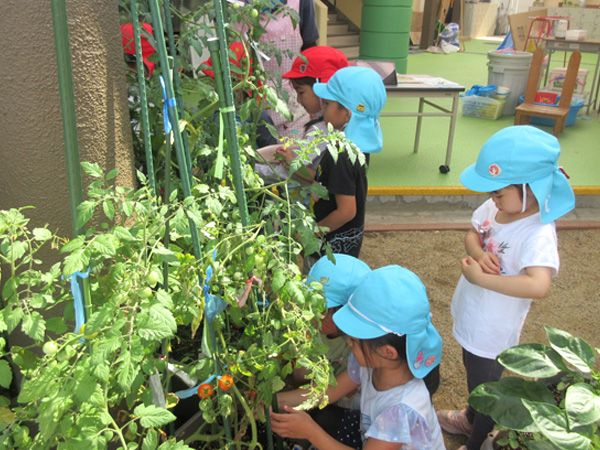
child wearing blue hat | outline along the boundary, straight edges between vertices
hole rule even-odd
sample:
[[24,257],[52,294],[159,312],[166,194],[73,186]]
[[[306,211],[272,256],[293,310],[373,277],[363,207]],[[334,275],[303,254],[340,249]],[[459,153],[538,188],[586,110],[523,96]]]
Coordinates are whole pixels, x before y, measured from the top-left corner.
[[[469,392],[482,383],[500,379],[503,368],[496,360],[497,355],[504,350],[518,344],[521,331],[533,298],[541,298],[546,295],[559,268],[556,230],[554,221],[574,208],[575,197],[564,173],[557,163],[560,152],[558,140],[550,134],[531,126],[511,126],[496,133],[482,147],[476,163],[465,169],[461,175],[462,184],[475,192],[489,192],[491,197],[473,213],[471,229],[464,240],[468,257],[462,260],[462,274],[453,296],[451,310],[454,321],[453,334],[463,349],[463,361],[467,374],[467,383]],[[477,412],[470,406],[460,411],[438,410],[438,419],[443,429],[451,433],[469,435],[468,443],[460,449],[478,450],[494,424],[491,418]]]
[[[348,138],[364,153],[376,153],[381,151],[383,141],[378,118],[386,100],[385,88],[379,75],[371,68],[352,66],[337,70],[327,83],[317,83],[313,85],[313,92],[322,99],[324,120],[338,130],[343,130]],[[356,159],[353,163],[345,150],[341,150],[335,159],[330,151],[325,152],[321,160],[317,173],[316,181],[322,184],[328,191],[328,199],[320,198],[314,204],[313,209],[318,225],[329,229],[324,238],[331,245],[333,252],[347,254],[358,257],[362,246],[367,188],[366,168]]]
[[[350,349],[340,331],[335,325],[332,318],[334,313],[346,304],[354,291],[371,270],[368,264],[354,257],[343,254],[333,254],[335,262],[331,261],[327,255],[320,258],[310,269],[307,279],[309,283],[315,281],[323,284],[327,310],[321,322],[322,342],[330,348],[327,357],[336,375],[345,368]],[[295,372],[295,377],[301,374]]]
[[[328,433],[305,412],[293,408],[305,399],[306,390],[300,389],[279,394],[278,399],[285,413],[271,413],[273,431],[284,437],[309,440],[316,448],[332,450],[347,448],[391,449],[412,448],[441,450],[445,448],[440,428],[426,388],[422,378],[440,363],[442,352],[442,340],[432,324],[425,287],[415,274],[400,266],[389,266],[371,271],[356,289],[348,301],[333,317],[336,326],[345,333],[352,352],[347,370],[338,375],[336,387],[328,387],[326,394],[331,404],[355,389],[361,387],[360,412],[360,425],[354,428],[341,426],[335,433]],[[347,410],[348,418],[356,417],[352,410]]]

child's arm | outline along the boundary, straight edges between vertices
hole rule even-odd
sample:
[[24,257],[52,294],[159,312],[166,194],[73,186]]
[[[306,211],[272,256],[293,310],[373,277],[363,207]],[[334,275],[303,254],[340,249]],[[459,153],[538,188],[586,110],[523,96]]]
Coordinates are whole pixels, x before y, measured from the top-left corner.
[[465,238],[465,248],[468,255],[478,262],[482,269],[486,273],[500,275],[500,262],[494,254],[484,251],[482,245],[480,236],[475,228],[471,228],[468,232]]
[[347,223],[355,217],[357,212],[356,196],[348,195],[335,194],[335,197],[337,208],[316,224],[320,226],[329,228],[329,232],[334,231]]
[[[290,407],[285,407],[285,412],[280,414],[272,413],[271,415],[273,431],[283,437],[295,439],[308,439],[314,447],[321,449],[334,450],[344,450],[353,449],[353,447],[347,446],[336,440],[315,422],[306,412],[297,410]],[[362,450],[397,450],[402,447],[403,443],[394,443],[370,438]]]
[[482,268],[473,257],[469,256],[462,260],[462,270],[463,274],[468,281],[483,288],[506,295],[522,298],[542,298],[546,296],[550,288],[552,276],[552,268],[540,266],[527,267],[524,275],[502,276],[498,276],[493,274],[485,273]]
[[[276,149],[276,154],[281,156],[285,160],[284,166],[288,171],[290,167],[289,163],[294,160],[297,156],[295,152],[292,149],[284,147],[280,147]],[[316,170],[306,165],[294,173],[301,178],[311,182],[315,180],[316,174]]]
[[[329,399],[329,403],[334,403],[345,396],[358,388],[360,384],[353,382],[346,369],[336,377],[337,386],[329,386],[325,393]],[[296,406],[302,403],[306,398],[308,390],[301,388],[284,392],[277,394],[278,402],[280,409],[284,406]]]

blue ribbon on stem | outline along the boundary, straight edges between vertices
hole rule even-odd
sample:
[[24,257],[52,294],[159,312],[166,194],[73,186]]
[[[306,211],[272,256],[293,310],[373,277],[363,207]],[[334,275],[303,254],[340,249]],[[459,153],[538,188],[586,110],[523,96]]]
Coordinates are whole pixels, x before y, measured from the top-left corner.
[[163,93],[164,104],[163,107],[163,119],[164,123],[165,135],[169,135],[172,129],[172,126],[169,119],[168,108],[171,106],[176,106],[177,104],[175,98],[168,98],[167,96],[166,87],[164,79],[161,74],[159,77]]
[[74,300],[75,324],[75,328],[74,333],[79,333],[81,326],[85,324],[86,320],[85,315],[85,310],[82,297],[81,292],[77,278],[78,277],[82,279],[89,277],[90,271],[89,267],[86,272],[82,272],[78,271],[65,279],[70,282],[71,286],[71,292],[73,296]]

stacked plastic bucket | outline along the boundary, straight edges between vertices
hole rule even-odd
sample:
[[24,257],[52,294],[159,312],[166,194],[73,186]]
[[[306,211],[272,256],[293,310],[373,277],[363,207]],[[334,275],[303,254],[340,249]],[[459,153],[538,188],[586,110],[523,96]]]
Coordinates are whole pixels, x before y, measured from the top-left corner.
[[488,52],[488,85],[504,86],[510,90],[504,108],[502,116],[514,115],[519,97],[525,93],[532,58],[532,54],[527,52],[521,52],[510,49],[494,51]]

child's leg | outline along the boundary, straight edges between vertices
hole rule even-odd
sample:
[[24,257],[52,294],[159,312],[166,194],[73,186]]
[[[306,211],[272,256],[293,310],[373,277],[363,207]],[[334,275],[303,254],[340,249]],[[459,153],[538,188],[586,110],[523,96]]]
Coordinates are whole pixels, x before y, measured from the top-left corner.
[[[467,374],[467,382],[469,394],[480,384],[490,381],[499,381],[504,368],[494,359],[483,358],[475,355],[463,349],[463,361]],[[491,431],[495,423],[489,416],[480,413],[476,411],[469,405],[467,408],[467,418],[472,425],[472,430],[466,445],[468,450],[479,450],[488,433]]]
[[322,409],[316,408],[308,412],[312,418],[329,434],[341,443],[358,450],[362,448],[362,439],[360,431],[360,410],[344,408],[331,404]]

